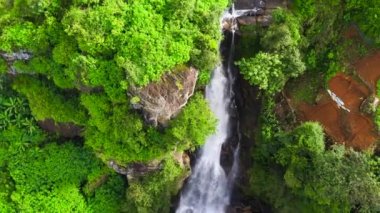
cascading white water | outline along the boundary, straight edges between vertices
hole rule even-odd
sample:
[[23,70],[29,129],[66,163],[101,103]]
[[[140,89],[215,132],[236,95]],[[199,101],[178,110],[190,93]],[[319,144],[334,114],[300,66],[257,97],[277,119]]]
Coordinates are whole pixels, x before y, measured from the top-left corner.
[[[238,171],[238,157],[239,147],[234,152],[234,162],[228,177],[220,164],[220,158],[222,146],[228,137],[230,116],[229,115],[229,108],[233,94],[232,89],[233,79],[231,73],[227,73],[229,77],[225,76],[225,70],[221,64],[214,70],[210,84],[206,87],[206,97],[213,112],[218,119],[218,123],[215,134],[209,137],[201,150],[200,157],[197,161],[192,174],[186,186],[181,195],[179,206],[176,212],[179,213],[221,213],[225,212],[225,208],[229,204],[233,181]],[[231,51],[233,51],[234,39],[234,29],[232,32]],[[229,57],[227,72],[230,72],[230,64],[233,57]],[[232,8],[232,13],[225,13],[223,17],[230,16],[235,13]]]
[[188,184],[181,197],[179,207],[176,213],[222,213],[229,202],[229,189],[226,175],[220,164],[220,158],[221,148],[226,139],[229,125],[229,121],[228,106],[230,101],[226,90],[228,83],[228,79],[224,76],[222,67],[217,67],[214,72],[210,83],[206,89],[206,97],[209,102],[210,107],[218,119],[218,123],[216,133],[208,138],[204,146],[201,151],[201,155],[194,168],[193,173],[189,180]]

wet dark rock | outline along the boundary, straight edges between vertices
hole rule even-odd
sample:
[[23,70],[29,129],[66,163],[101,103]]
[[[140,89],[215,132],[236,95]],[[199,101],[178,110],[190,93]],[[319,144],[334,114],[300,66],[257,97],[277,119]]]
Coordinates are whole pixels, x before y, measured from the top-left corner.
[[144,176],[150,173],[158,171],[162,169],[162,163],[159,161],[153,161],[145,164],[143,163],[132,163],[127,165],[129,166],[123,166],[119,165],[114,161],[112,160],[108,162],[108,166],[118,173],[127,176],[128,180],[132,180],[142,176]]
[[[155,172],[157,172],[163,169],[163,161],[159,160],[154,160],[150,162],[146,163],[134,162],[136,163],[131,163],[127,165],[121,165],[116,162],[116,161],[111,160],[109,161],[108,162],[108,166],[118,173],[127,176],[128,181],[129,180],[133,180],[143,176],[145,176]],[[172,155],[173,158],[181,167],[186,168],[190,168],[190,161],[189,157],[186,153],[182,152],[174,152]]]
[[55,133],[63,137],[70,138],[75,138],[73,137],[81,136],[81,133],[83,129],[83,127],[76,125],[73,123],[63,123],[55,122],[54,120],[50,119],[46,119],[42,121],[38,121],[39,126],[44,130],[48,132]]
[[[235,3],[235,12],[239,14],[239,17],[236,17],[237,24],[236,28],[238,29],[240,25],[252,25],[269,26],[272,20],[272,16],[271,15],[274,10],[279,7],[288,7],[288,0],[236,0]],[[226,30],[231,31],[234,25],[233,23],[234,19],[228,16],[222,23],[223,29]],[[245,12],[240,14],[238,11]]]
[[13,62],[17,60],[30,60],[32,56],[32,54],[26,51],[21,50],[21,51],[10,53],[0,52],[0,56],[1,56],[8,62]]
[[236,0],[235,3],[235,9],[251,9],[256,7],[259,8],[265,8],[266,4],[266,1],[270,1],[268,0]]
[[181,67],[170,73],[163,76],[159,82],[149,84],[148,86],[141,88],[132,88],[130,94],[132,97],[132,104],[135,109],[142,110],[145,120],[155,126],[159,125],[165,126],[169,120],[177,115],[186,104],[189,98],[193,95],[198,75],[198,71],[191,67]]

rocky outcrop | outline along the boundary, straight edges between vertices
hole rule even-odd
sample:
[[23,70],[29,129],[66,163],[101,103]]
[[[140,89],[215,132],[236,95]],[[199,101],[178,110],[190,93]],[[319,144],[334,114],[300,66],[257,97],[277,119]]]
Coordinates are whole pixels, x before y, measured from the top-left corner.
[[[230,9],[231,15],[227,16],[223,19],[222,24],[223,29],[228,31],[235,30],[235,28],[239,28],[239,26],[246,25],[252,25],[269,26],[272,21],[272,12],[279,7],[284,7],[286,8],[289,4],[287,0],[236,0],[234,10]],[[235,26],[235,19],[238,27]],[[237,29],[237,33],[241,33],[238,31]]]
[[[163,161],[158,160],[154,160],[150,162],[146,163],[131,163],[126,166],[119,165],[118,163],[112,160],[108,162],[108,166],[118,173],[126,176],[128,180],[133,180],[140,177],[145,176],[151,173],[159,171],[163,168]],[[183,168],[190,168],[190,161],[189,157],[186,153],[182,152],[174,152],[172,155],[173,159]]]
[[142,110],[145,120],[155,126],[159,125],[165,126],[169,120],[175,116],[180,112],[181,108],[185,106],[189,98],[193,95],[198,75],[198,71],[193,68],[181,67],[170,73],[163,76],[159,82],[149,84],[148,86],[141,88],[132,88],[130,94],[132,97],[132,104],[135,109]]
[[32,58],[32,54],[26,51],[20,50],[21,51],[10,53],[8,53],[0,51],[0,57],[1,57],[5,60],[8,65],[8,74],[15,75],[17,74],[17,71],[13,65],[14,62],[18,60],[21,60],[26,61],[31,59]]
[[73,138],[79,136],[81,136],[81,133],[83,129],[83,127],[76,125],[73,123],[58,123],[51,119],[46,119],[42,121],[38,121],[39,126],[45,131],[55,133],[63,137],[68,138]]
[[16,52],[10,53],[0,52],[0,56],[1,56],[8,62],[13,62],[17,60],[27,60],[31,59],[32,56],[31,53],[30,53],[26,51],[18,51],[20,52]]
[[128,180],[132,180],[150,173],[158,171],[162,169],[162,162],[155,160],[145,164],[143,163],[132,163],[125,167],[117,164],[116,162],[112,160],[108,162],[108,166],[118,173],[127,176]]
[[360,107],[360,111],[368,115],[373,115],[376,111],[379,104],[379,97],[378,99],[375,95],[371,95],[363,101]]

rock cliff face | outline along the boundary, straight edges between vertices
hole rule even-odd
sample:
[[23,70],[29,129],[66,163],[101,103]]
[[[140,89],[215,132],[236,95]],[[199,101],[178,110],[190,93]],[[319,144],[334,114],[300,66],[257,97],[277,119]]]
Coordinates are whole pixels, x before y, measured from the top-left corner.
[[16,75],[16,71],[17,72],[13,65],[14,62],[18,60],[28,61],[29,60],[32,58],[32,54],[26,51],[21,51],[10,53],[8,53],[0,51],[0,57],[1,57],[7,62],[8,66],[8,73],[14,75]]
[[[154,160],[150,162],[146,163],[131,163],[125,166],[124,165],[120,165],[114,161],[112,160],[108,162],[108,166],[118,173],[126,176],[129,181],[134,180],[139,178],[140,177],[148,175],[155,172],[160,171],[163,167],[163,161],[158,160]],[[173,159],[183,168],[190,168],[190,161],[189,157],[186,153],[182,152],[176,152],[172,153],[172,155]]]
[[180,67],[174,71],[163,76],[160,81],[156,83],[152,83],[145,87],[141,88],[132,88],[130,94],[132,97],[132,104],[135,109],[142,110],[145,120],[155,126],[160,125],[165,126],[170,119],[177,115],[186,104],[189,98],[193,95],[198,75],[198,71],[194,68]]
[[[235,16],[237,24],[237,28],[244,25],[250,25],[269,26],[272,21],[272,12],[276,9],[280,7],[286,8],[289,4],[288,0],[235,0]],[[231,16],[223,20],[223,29],[226,30],[231,31],[234,26],[233,20]],[[239,34],[241,33],[238,29],[237,32]]]
[[47,120],[39,121],[38,122],[39,126],[45,131],[55,133],[63,137],[68,138],[72,138],[81,136],[81,133],[83,129],[83,127],[76,125],[73,123],[63,123],[55,122],[54,120],[50,119],[45,119]]

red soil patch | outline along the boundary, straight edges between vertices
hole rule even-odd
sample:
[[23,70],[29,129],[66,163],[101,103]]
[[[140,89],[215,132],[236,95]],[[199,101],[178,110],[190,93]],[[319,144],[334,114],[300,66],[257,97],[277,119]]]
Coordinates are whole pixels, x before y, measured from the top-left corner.
[[376,91],[376,83],[378,79],[379,81],[380,75],[380,51],[372,54],[364,58],[356,63],[355,66],[357,72],[365,82],[367,82],[373,91]]
[[312,121],[316,121],[320,123],[324,128],[327,134],[333,137],[334,140],[339,141],[345,141],[346,139],[345,135],[341,128],[340,121],[340,115],[341,111],[338,108],[334,102],[330,101],[322,104],[318,104],[314,106],[304,103],[299,106],[299,109],[302,116],[302,120]]
[[348,113],[346,119],[345,118],[346,123],[344,123],[345,130],[348,134],[347,133],[349,144],[349,145],[359,149],[362,150],[371,147],[372,144],[376,142],[377,138],[377,134],[373,131],[375,127],[373,121],[369,118],[358,113]]
[[336,76],[329,81],[329,89],[333,92],[345,103],[345,107],[349,109],[350,111],[354,111],[359,112],[361,103],[365,100],[365,98],[369,96],[370,92],[364,85],[362,85],[355,81],[349,76],[345,75],[339,72]]
[[368,149],[376,142],[378,136],[375,131],[375,127],[373,121],[367,116],[360,112],[360,105],[366,97],[370,95],[370,91],[365,86],[358,83],[349,76],[339,73],[329,81],[329,89],[333,92],[345,103],[345,107],[349,109],[350,113],[338,107],[336,103],[330,97],[327,92],[324,92],[319,100],[314,106],[306,103],[302,103],[296,107],[301,120],[308,121],[318,121],[324,128],[326,133],[336,141],[347,146],[349,146],[359,150]]

